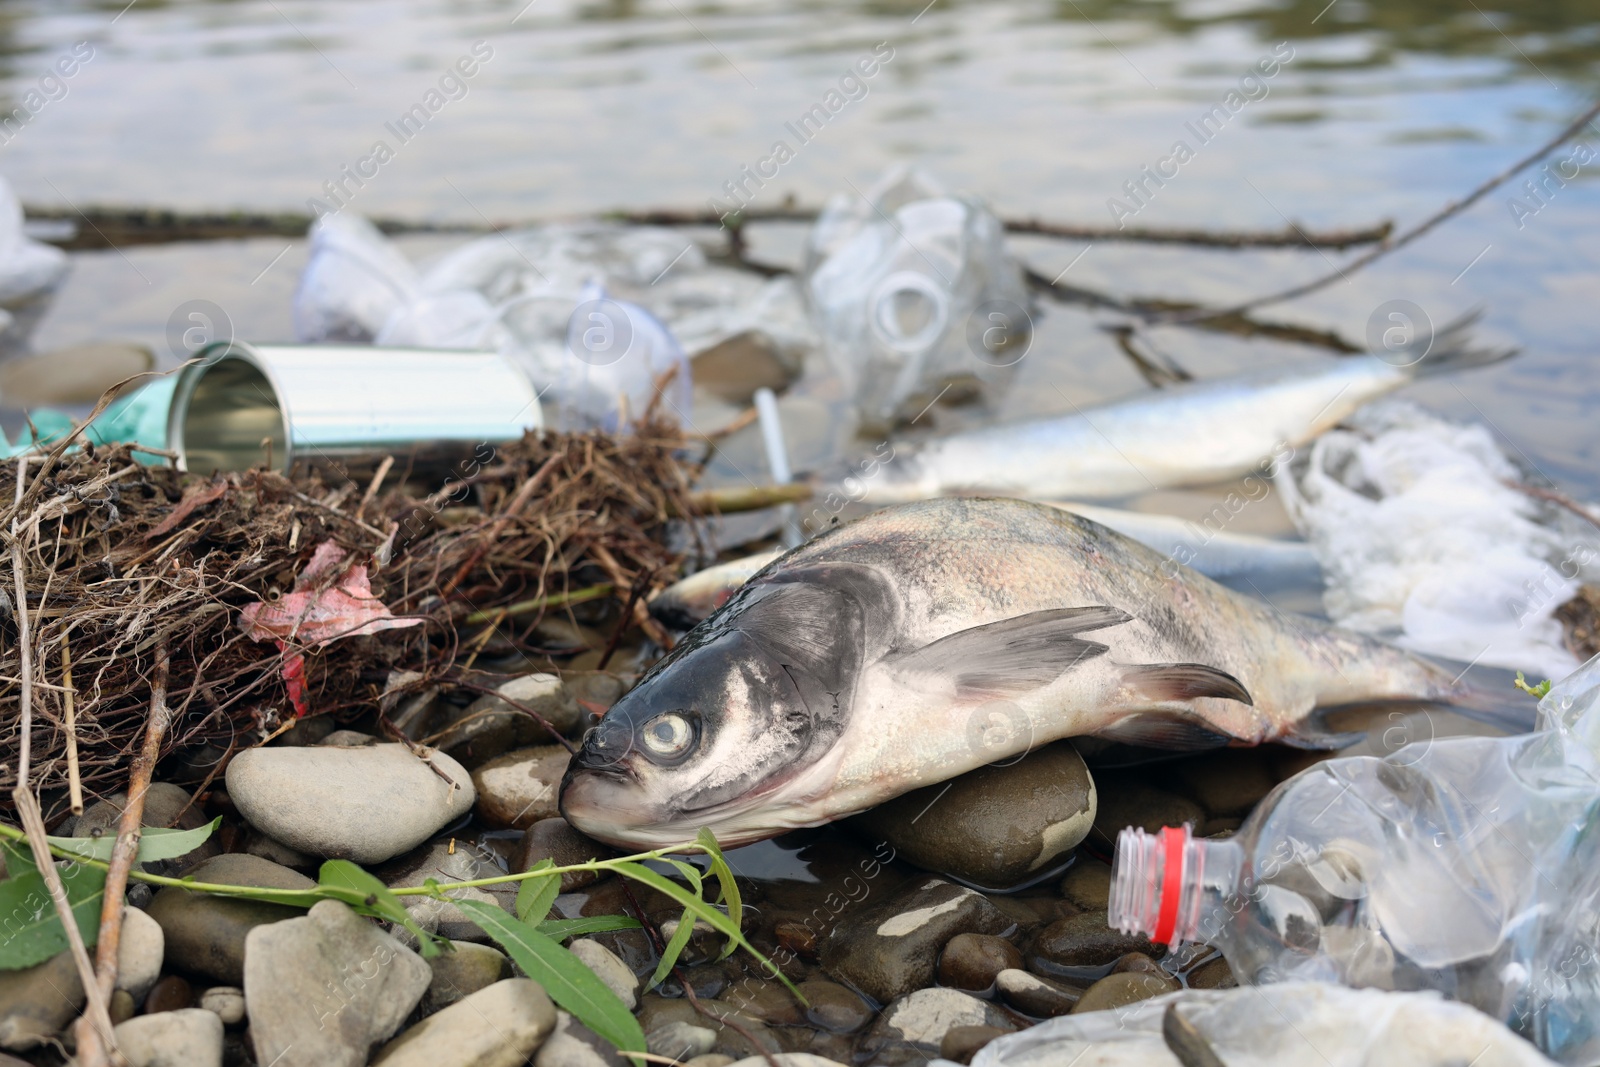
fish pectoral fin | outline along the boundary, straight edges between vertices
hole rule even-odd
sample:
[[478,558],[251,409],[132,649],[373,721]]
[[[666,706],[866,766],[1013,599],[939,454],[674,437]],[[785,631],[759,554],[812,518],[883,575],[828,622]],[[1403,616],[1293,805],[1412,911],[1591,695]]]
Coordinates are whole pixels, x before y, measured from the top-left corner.
[[1237,679],[1222,670],[1201,664],[1188,663],[1138,665],[1126,667],[1123,674],[1124,685],[1137,697],[1156,703],[1191,700],[1202,697],[1212,697],[1236,700],[1253,707],[1253,697]]
[[1034,612],[956,632],[913,651],[890,657],[885,664],[900,672],[938,675],[953,681],[961,698],[1019,695],[1048,684],[1086,660],[1108,652],[1107,645],[1077,637],[1080,633],[1128,622],[1132,617],[1116,608],[1093,606]]
[[1192,717],[1179,712],[1165,711],[1135,712],[1108,726],[1094,732],[1093,737],[1137,746],[1175,751],[1196,751],[1225,746],[1233,739],[1228,734],[1218,732]]

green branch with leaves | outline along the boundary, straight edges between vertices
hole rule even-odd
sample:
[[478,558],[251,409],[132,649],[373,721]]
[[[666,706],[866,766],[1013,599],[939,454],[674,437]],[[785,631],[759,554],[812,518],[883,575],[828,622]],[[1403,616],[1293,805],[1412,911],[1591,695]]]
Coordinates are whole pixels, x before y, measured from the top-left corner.
[[[131,879],[152,885],[307,908],[323,900],[338,900],[359,913],[398,925],[415,937],[424,958],[449,950],[449,941],[423,929],[403,906],[402,897],[423,896],[450,901],[502,948],[525,974],[542,984],[553,1001],[624,1053],[646,1053],[643,1029],[624,1003],[562,941],[579,935],[641,928],[640,920],[625,916],[549,918],[564,873],[614,873],[652,888],[683,907],[683,915],[646,987],[659,985],[675,966],[698,920],[724,937],[723,959],[742,948],[804,1003],[804,998],[777,966],[751,944],[742,931],[742,899],[733,874],[710,830],[702,829],[695,841],[628,856],[558,866],[546,859],[525,872],[442,884],[430,878],[422,886],[391,888],[350,860],[328,860],[321,866],[317,885],[300,891],[204,882],[149,873],[140,866],[185,855],[205,842],[219,825],[220,819],[193,830],[145,829]],[[0,884],[0,971],[42,963],[67,947],[67,937],[20,829],[0,823],[0,845],[8,875]],[[80,933],[88,946],[95,944],[107,870],[116,837],[93,838],[48,837],[52,854],[67,862],[60,870]],[[493,904],[449,897],[451,891],[519,883],[514,915]],[[646,865],[652,862],[667,863],[684,879],[685,885]],[[709,873],[676,856],[702,853],[709,861]],[[707,899],[707,872],[714,880],[714,896]]]

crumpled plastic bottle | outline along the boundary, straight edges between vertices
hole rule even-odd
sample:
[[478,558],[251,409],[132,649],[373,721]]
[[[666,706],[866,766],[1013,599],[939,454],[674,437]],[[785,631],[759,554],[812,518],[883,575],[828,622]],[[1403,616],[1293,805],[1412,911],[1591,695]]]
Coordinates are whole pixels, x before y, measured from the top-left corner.
[[1537,731],[1505,738],[1457,737],[1414,742],[1384,758],[1348,757],[1321,762],[1278,786],[1230,839],[1195,840],[1188,827],[1163,829],[1157,836],[1129,827],[1118,838],[1109,913],[1110,925],[1169,943],[1199,941],[1219,947],[1243,983],[1311,980],[1378,989],[1435,990],[1502,1020],[1559,1063],[1600,1064],[1600,660],[1597,655],[1540,700]]
[[890,171],[862,200],[839,195],[831,199],[815,225],[807,250],[807,295],[828,352],[855,403],[862,427],[873,432],[913,417],[946,390],[958,394],[945,399],[999,400],[1031,342],[1032,320],[1020,266],[1006,253],[1002,226],[994,214],[977,199],[950,197],[923,172],[900,166]]

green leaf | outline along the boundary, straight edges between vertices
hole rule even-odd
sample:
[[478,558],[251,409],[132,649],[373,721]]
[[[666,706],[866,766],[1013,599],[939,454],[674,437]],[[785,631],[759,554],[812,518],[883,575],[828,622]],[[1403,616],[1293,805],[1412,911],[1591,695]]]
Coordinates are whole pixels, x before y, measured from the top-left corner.
[[497,906],[469,900],[455,902],[469,918],[501,945],[524,972],[543,986],[551,998],[585,1025],[624,1052],[646,1052],[644,1035],[638,1022],[621,1000],[579,959],[545,934],[508,914]]
[[[515,909],[519,920],[536,925],[546,918],[560,889],[561,876],[555,875],[527,879],[520,884],[515,903]],[[540,861],[531,870],[536,871],[553,867],[554,861],[548,858]]]
[[[40,963],[67,948],[68,942],[42,874],[36,869],[0,883],[0,965],[0,969],[19,969]],[[82,864],[69,863],[58,868],[75,921],[86,945],[91,947],[97,942],[105,878],[105,871]]]
[[351,906],[361,913],[378,917],[400,925],[417,938],[422,955],[427,958],[437,955],[439,949],[436,936],[424,930],[414,919],[395,894],[377,878],[349,860],[336,859],[325,862],[319,872],[319,886],[328,891],[328,895]]
[[664,949],[660,960],[646,987],[650,989],[658,985],[673,968],[693,933],[695,921],[692,915],[686,910],[680,919],[677,927]]
[[[220,816],[207,825],[191,830],[183,830],[160,828],[145,828],[141,831],[137,862],[148,863],[174,858],[184,855],[203,844],[217,828],[222,820]],[[117,840],[117,835],[109,833],[97,838],[48,837],[50,844],[77,857],[109,862]]]
[[0,842],[0,849],[4,854],[7,876],[16,878],[38,869],[30,848],[23,842],[5,840]]
[[674,899],[695,916],[703,919],[748,952],[792,992],[803,997],[781,970],[744,938],[738,923],[709,903],[690,893],[682,886],[647,867],[635,862],[617,861],[612,864],[611,869],[643,883]]
[[665,857],[665,861],[673,865],[685,878],[697,896],[701,896],[703,884],[701,872],[693,865],[687,862],[669,857]]
[[641,928],[639,921],[630,917],[615,915],[606,916],[584,917],[573,919],[548,919],[535,926],[540,932],[558,940],[591,933],[608,932]]
[[[720,885],[721,897],[729,915],[734,917],[737,924],[742,921],[743,913],[742,897],[731,868],[727,862],[713,833],[707,828],[702,827],[697,835],[695,842],[705,849],[711,863],[711,868]],[[721,958],[727,958],[737,948],[735,940],[728,939]]]

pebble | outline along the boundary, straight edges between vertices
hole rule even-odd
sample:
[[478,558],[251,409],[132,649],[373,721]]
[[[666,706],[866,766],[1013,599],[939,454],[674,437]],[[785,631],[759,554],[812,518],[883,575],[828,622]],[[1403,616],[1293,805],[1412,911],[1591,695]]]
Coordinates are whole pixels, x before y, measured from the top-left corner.
[[1084,762],[1069,742],[1059,742],[1034,751],[1009,766],[984,766],[948,782],[909,792],[853,819],[854,824],[869,835],[889,841],[900,857],[929,870],[948,874],[970,883],[1002,889],[1016,887],[1056,865],[1088,835],[1096,819],[1097,799],[1095,785]]
[[717,1035],[715,1031],[683,1021],[674,1021],[652,1030],[646,1036],[647,1052],[681,1061],[700,1055],[708,1054],[716,1043]]
[[[223,984],[240,985],[243,979],[245,939],[256,926],[304,915],[302,910],[289,906],[239,899],[227,899],[168,886],[157,893],[147,911],[160,924],[164,934],[166,957],[170,965]],[[316,885],[310,878],[290,869],[254,856],[226,853],[203,862],[186,873],[197,881],[285,889],[306,889]]]
[[583,712],[557,675],[534,673],[510,679],[495,687],[497,695],[482,695],[464,709],[451,709],[434,744],[471,768],[514,748],[551,743],[553,739],[543,725],[506,701],[515,701],[544,718],[563,735],[573,734]]
[[1003,970],[1022,967],[1022,955],[1015,945],[1003,938],[992,935],[964,933],[957,935],[946,944],[940,955],[937,973],[940,984],[962,990],[980,992],[990,990],[996,978]]
[[86,1000],[73,960],[68,952],[62,953],[26,969],[0,971],[0,1048],[17,1051],[34,1048],[50,1040],[79,1013]]
[[143,910],[125,907],[118,951],[118,965],[116,988],[127,991],[134,1000],[143,998],[159,978],[165,954],[165,938],[161,925]]
[[734,1058],[725,1054],[710,1053],[694,1057],[684,1063],[684,1067],[728,1067],[735,1062]]
[[158,1014],[188,1009],[196,1005],[193,989],[190,983],[180,975],[168,975],[153,985],[144,1001],[143,1010],[145,1014]]
[[[108,1015],[114,1025],[133,1017],[136,1013],[138,1008],[137,1001],[124,989],[114,989],[108,1005]],[[5,1067],[4,1061],[0,1061],[0,1067]]]
[[116,1025],[113,1033],[118,1048],[130,1067],[222,1067],[224,1027],[217,1015],[207,1010],[191,1008],[141,1016]]
[[[146,792],[141,821],[143,827],[173,828],[185,830],[198,829],[209,821],[198,805],[190,805],[191,794],[176,784],[156,782]],[[119,792],[88,807],[83,814],[61,827],[60,836],[84,837],[115,836],[127,799],[126,794]],[[204,859],[220,854],[221,848],[214,835],[189,852],[169,860],[141,865],[145,869],[155,873],[170,874],[186,869]]]
[[315,857],[290,847],[259,831],[247,828],[247,842],[243,851],[247,854],[259,857],[279,865],[304,872],[310,872],[320,866],[320,861]]
[[450,943],[451,947],[426,961],[433,975],[418,1008],[425,1017],[443,1009],[488,986],[512,976],[510,960],[501,952],[492,946],[457,940]]
[[946,1034],[956,1026],[986,1026],[1011,1033],[1015,1028],[1000,1009],[991,1003],[952,989],[925,987],[895,1000],[886,1007],[875,1024],[862,1039],[859,1051],[868,1062],[885,1067],[922,1062],[938,1054]]
[[1237,981],[1226,959],[1218,956],[1195,967],[1186,973],[1185,978],[1187,984],[1190,988],[1203,989],[1225,989],[1237,986]]
[[[685,999],[668,999],[655,994],[648,994],[640,998],[639,1021],[646,1034],[671,1022],[682,1021],[717,1031],[717,1045],[714,1050],[743,1057],[760,1054],[763,1050],[776,1053],[783,1050],[779,1040],[763,1022],[727,1002],[715,999],[701,1000],[698,1010]],[[732,1018],[759,1043],[760,1047],[753,1047],[745,1037],[721,1021]]]
[[[430,877],[441,884],[495,876],[504,873],[495,865],[485,860],[465,841],[450,839],[442,837],[374,869],[373,874],[391,888],[422,886]],[[411,915],[423,928],[452,940],[486,942],[489,937],[454,904],[430,896],[408,895],[400,899]],[[514,901],[515,885],[497,892],[485,887],[466,887],[446,891],[449,897],[505,907]],[[401,939],[410,945],[411,939],[408,935]]]
[[976,1053],[995,1038],[1005,1035],[1008,1031],[992,1026],[953,1026],[943,1038],[940,1045],[940,1055],[945,1059],[962,1064],[968,1064]]
[[846,1065],[832,1059],[803,1052],[776,1053],[771,1056],[752,1056],[739,1059],[735,1061],[730,1060],[730,1067],[771,1067],[775,1064],[779,1067],[846,1067]]
[[[243,984],[256,1063],[285,1067],[364,1067],[373,1044],[392,1036],[420,1000],[433,974],[427,964],[414,952],[342,903],[330,900],[317,903],[306,914],[252,930],[247,940]],[[485,1031],[481,1018],[476,1018],[477,1029]]]
[[[431,753],[432,768],[401,744],[381,744],[362,748],[318,747],[248,749],[234,758],[226,771],[227,791],[241,814],[255,827],[292,848],[324,858],[344,858],[363,865],[380,863],[422,844],[438,830],[472,810],[475,794],[470,777],[457,761],[440,752]],[[455,784],[453,788],[434,771],[435,767]]]
[[[556,866],[568,866],[599,858],[609,858],[616,855],[613,849],[580,833],[561,817],[538,820],[524,831],[512,862],[513,870],[520,873],[530,869],[541,860],[551,859]],[[568,893],[587,887],[600,879],[600,873],[592,871],[575,871],[561,875],[561,893]]]
[[1089,910],[1105,910],[1108,905],[1113,871],[1109,865],[1082,855],[1064,877],[1059,886],[1060,895],[1080,909]]
[[1120,1007],[1178,990],[1182,987],[1174,978],[1142,971],[1111,973],[1088,987],[1072,1010],[1072,1015]]
[[853,1033],[862,1029],[873,1017],[874,1011],[856,992],[840,984],[821,979],[799,982],[798,987],[809,1003],[805,1017],[807,1022],[825,1031],[835,1033]]
[[1193,798],[1213,816],[1242,816],[1248,814],[1277,783],[1277,777],[1269,763],[1270,754],[1257,748],[1221,748],[1180,761],[1173,766],[1176,776]]
[[1113,849],[1120,831],[1129,826],[1140,827],[1148,833],[1155,833],[1165,826],[1180,826],[1187,822],[1197,827],[1205,820],[1206,812],[1192,800],[1150,785],[1143,778],[1151,772],[1134,771],[1102,772],[1100,783],[1100,800],[1093,831],[1095,841],[1104,848]]
[[354,730],[342,729],[332,732],[318,744],[327,747],[368,747],[379,743],[379,739],[375,736]]
[[1003,1001],[1024,1014],[1038,1018],[1052,1018],[1070,1013],[1082,995],[1082,991],[1029,973],[1018,968],[1003,971],[996,979],[996,988]]
[[541,986],[528,978],[512,978],[495,983],[426,1018],[383,1047],[370,1061],[374,1067],[521,1067],[556,1026],[555,1008]]
[[590,938],[581,938],[573,941],[568,945],[569,950],[595,974],[631,1010],[636,1007],[639,979],[616,954]]
[[478,797],[477,814],[487,824],[496,828],[527,829],[540,820],[558,817],[558,788],[570,758],[566,750],[560,746],[546,745],[519,749],[490,760],[473,771],[472,778]]
[[957,934],[965,932],[1000,934],[1013,924],[981,894],[938,878],[920,879],[874,903],[870,902],[846,911],[820,949],[821,964],[831,976],[884,1003],[933,984],[939,950]]
[[1141,952],[1153,958],[1160,958],[1165,952],[1165,947],[1155,945],[1142,937],[1122,933],[1108,926],[1106,911],[1093,911],[1061,919],[1047,927],[1036,936],[1025,957],[1028,969],[1047,976],[1070,974],[1074,968],[1097,967],[1111,964],[1129,952]]
[[215,986],[203,992],[198,1003],[200,1007],[217,1015],[225,1026],[234,1026],[243,1022],[245,1017],[245,1001],[242,989],[230,986]]
[[1147,973],[1166,976],[1167,972],[1155,960],[1141,952],[1131,952],[1121,957],[1112,965],[1110,973]]
[[[806,1010],[790,991],[778,981],[760,978],[753,974],[742,977],[721,997],[742,1012],[752,1015],[771,1025],[798,1026],[806,1020]],[[856,995],[845,990],[852,998]]]
[[554,1030],[540,1047],[533,1062],[535,1067],[629,1067],[631,1062],[622,1058],[613,1045],[590,1030],[565,1011],[558,1011]]

